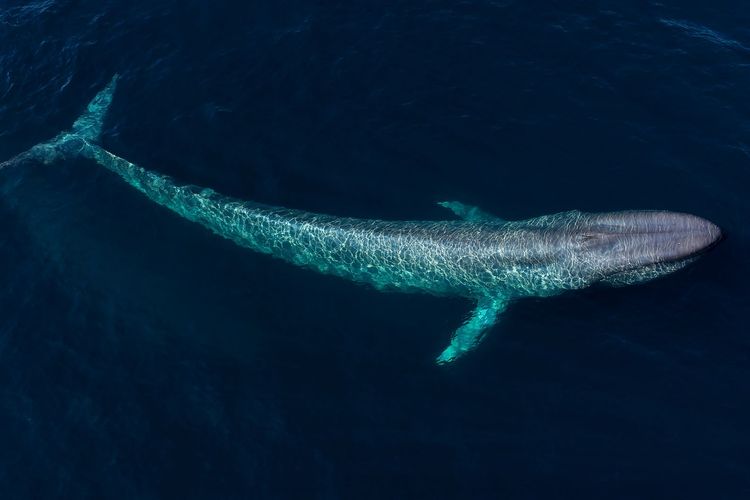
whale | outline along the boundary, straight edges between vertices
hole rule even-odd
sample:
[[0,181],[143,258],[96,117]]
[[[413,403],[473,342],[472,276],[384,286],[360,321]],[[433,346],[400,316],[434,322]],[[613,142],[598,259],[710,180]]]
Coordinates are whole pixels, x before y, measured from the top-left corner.
[[475,304],[467,319],[453,332],[448,346],[436,357],[437,364],[450,364],[476,348],[513,301],[529,297],[547,297],[600,284],[622,286],[643,283],[683,269],[722,240],[722,231],[715,223],[691,214],[662,210],[629,210],[600,213],[590,213],[574,210],[522,220],[507,220],[458,201],[438,202],[451,217],[434,221],[396,221],[340,217],[246,201],[222,195],[209,188],[180,184],[166,175],[143,168],[103,148],[100,144],[104,122],[119,79],[117,75],[94,97],[70,129],[1,164],[0,169],[27,160],[47,163],[82,156],[111,171],[153,202],[244,247],[322,273],[369,285],[378,290],[464,297]]

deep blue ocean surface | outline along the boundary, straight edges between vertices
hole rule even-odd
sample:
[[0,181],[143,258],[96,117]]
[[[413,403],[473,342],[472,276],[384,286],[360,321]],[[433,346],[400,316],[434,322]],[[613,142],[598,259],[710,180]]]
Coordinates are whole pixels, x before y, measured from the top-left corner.
[[199,0],[1,0],[0,5],[0,161],[66,129],[115,71],[123,75],[103,133],[104,147],[153,170],[239,198],[337,215],[391,219],[438,219],[450,216],[434,202],[456,199],[511,220],[568,210],[669,209],[697,214],[720,224],[729,238],[691,268],[648,285],[585,292],[516,303],[476,352],[447,368],[433,362],[472,305],[464,300],[384,293],[305,270],[244,250],[146,200],[118,178],[86,159],[0,170],[0,498],[251,498],[255,499],[474,498],[750,498],[750,24],[750,3],[720,1],[596,1],[210,2]]

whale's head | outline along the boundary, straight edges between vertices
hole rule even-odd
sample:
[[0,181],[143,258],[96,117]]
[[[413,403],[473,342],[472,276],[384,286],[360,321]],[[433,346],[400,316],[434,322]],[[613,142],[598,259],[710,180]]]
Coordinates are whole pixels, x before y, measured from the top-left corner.
[[573,256],[589,274],[590,280],[616,285],[626,285],[647,281],[675,271],[683,267],[716,245],[722,238],[722,231],[717,225],[705,219],[689,214],[665,211],[626,211],[595,214],[580,213],[577,221],[571,224],[572,234]]

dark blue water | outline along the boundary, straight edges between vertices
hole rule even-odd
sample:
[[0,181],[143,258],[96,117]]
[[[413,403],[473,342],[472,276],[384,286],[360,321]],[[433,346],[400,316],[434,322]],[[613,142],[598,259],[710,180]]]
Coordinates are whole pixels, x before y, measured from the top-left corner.
[[295,268],[237,247],[155,205],[88,160],[0,170],[0,490],[4,498],[747,498],[750,493],[750,263],[750,6],[742,2],[542,1],[271,2],[4,0],[0,8],[0,159],[8,158],[66,128],[115,71],[123,75],[102,139],[106,148],[154,170],[240,198],[338,215],[399,219],[436,219],[449,215],[434,202],[454,198],[511,220],[576,208],[588,211],[652,208],[687,211],[719,223],[730,237],[695,266],[665,279],[634,288],[604,289],[515,304],[477,352],[446,369],[432,363],[472,306],[463,300],[387,294]]

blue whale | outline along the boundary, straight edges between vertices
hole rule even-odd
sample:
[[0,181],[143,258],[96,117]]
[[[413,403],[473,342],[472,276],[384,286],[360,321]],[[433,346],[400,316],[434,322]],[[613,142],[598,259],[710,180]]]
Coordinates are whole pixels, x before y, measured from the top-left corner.
[[437,363],[449,363],[475,348],[515,298],[550,296],[600,283],[618,286],[645,282],[681,269],[715,245],[722,237],[722,231],[713,223],[694,215],[665,211],[627,211],[603,213],[566,212],[519,221],[508,221],[458,202],[440,202],[458,218],[444,221],[386,221],[336,217],[234,199],[205,188],[178,184],[170,178],[145,169],[115,155],[98,145],[105,115],[114,95],[117,76],[93,99],[71,129],[0,165],[5,167],[21,160],[35,160],[47,163],[68,157],[86,157],[109,169],[153,201],[245,247],[316,271],[371,285],[377,289],[465,297],[477,303],[467,321],[454,332],[450,343],[437,358]]

